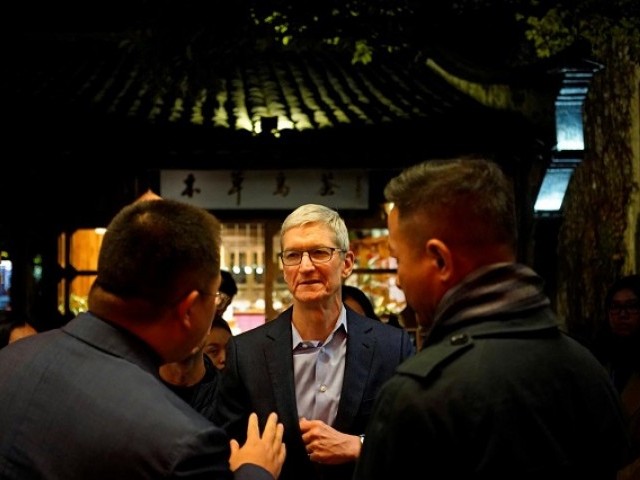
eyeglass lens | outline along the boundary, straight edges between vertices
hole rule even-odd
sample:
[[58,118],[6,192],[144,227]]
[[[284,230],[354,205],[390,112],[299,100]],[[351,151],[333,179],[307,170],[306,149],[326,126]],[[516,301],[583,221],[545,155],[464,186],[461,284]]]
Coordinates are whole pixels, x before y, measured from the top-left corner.
[[307,254],[313,263],[327,263],[332,257],[335,250],[340,251],[340,249],[331,247],[323,247],[310,250],[284,250],[280,255],[284,265],[291,266],[300,264],[305,253]]
[[612,303],[610,307],[610,313],[618,314],[624,311],[629,314],[636,314],[640,312],[640,302],[633,302],[629,303]]

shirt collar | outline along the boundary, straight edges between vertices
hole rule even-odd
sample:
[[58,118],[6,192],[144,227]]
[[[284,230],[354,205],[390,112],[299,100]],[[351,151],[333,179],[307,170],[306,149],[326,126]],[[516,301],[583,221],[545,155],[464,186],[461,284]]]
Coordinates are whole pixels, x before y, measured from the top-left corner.
[[[293,323],[291,321],[292,337],[292,349],[294,349],[302,344],[307,344],[307,345],[316,347],[321,345],[321,341],[304,342],[301,337],[299,333]],[[333,330],[327,339],[328,342],[339,328],[343,327],[345,334],[349,330],[347,329],[346,314],[346,309],[343,305],[339,315],[338,321],[336,323]]]

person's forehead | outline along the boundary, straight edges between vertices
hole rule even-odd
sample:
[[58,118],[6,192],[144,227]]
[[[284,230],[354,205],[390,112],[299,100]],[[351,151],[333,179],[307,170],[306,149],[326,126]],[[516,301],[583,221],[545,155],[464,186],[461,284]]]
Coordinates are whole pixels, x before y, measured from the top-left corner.
[[619,290],[615,293],[614,294],[612,298],[615,300],[629,300],[636,299],[638,298],[636,294],[630,289],[624,289]]
[[286,247],[289,243],[304,244],[311,246],[326,245],[326,241],[333,240],[335,233],[327,225],[319,223],[314,223],[312,224],[307,224],[288,230],[283,236],[283,245]]

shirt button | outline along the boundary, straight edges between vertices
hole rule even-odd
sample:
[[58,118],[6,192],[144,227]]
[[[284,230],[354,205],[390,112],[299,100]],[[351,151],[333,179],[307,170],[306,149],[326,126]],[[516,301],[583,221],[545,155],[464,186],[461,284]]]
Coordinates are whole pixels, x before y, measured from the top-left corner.
[[320,392],[322,392],[322,393],[326,392],[327,388],[327,386],[323,384],[323,385],[320,386]]

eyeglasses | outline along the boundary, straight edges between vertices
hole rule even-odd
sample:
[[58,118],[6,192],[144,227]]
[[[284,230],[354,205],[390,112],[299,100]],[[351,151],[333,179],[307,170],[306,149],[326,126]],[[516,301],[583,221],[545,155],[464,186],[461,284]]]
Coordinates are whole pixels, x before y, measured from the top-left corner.
[[222,303],[226,296],[227,295],[222,292],[218,291],[214,293],[211,293],[203,291],[199,291],[200,294],[204,296],[214,296],[215,298],[214,303],[215,301],[215,306],[217,307]]
[[609,312],[614,315],[619,315],[624,311],[628,314],[636,314],[640,313],[640,302],[634,302],[625,304],[619,303],[613,303],[610,305]]
[[284,250],[279,255],[284,266],[293,266],[301,264],[302,259],[305,253],[308,255],[312,263],[325,263],[331,260],[335,251],[344,252],[342,249],[334,247],[320,247],[309,250]]
[[227,308],[226,307],[231,301],[232,300],[231,296],[223,292],[218,291],[216,295],[217,295],[216,300],[216,305],[218,308],[223,307]]

